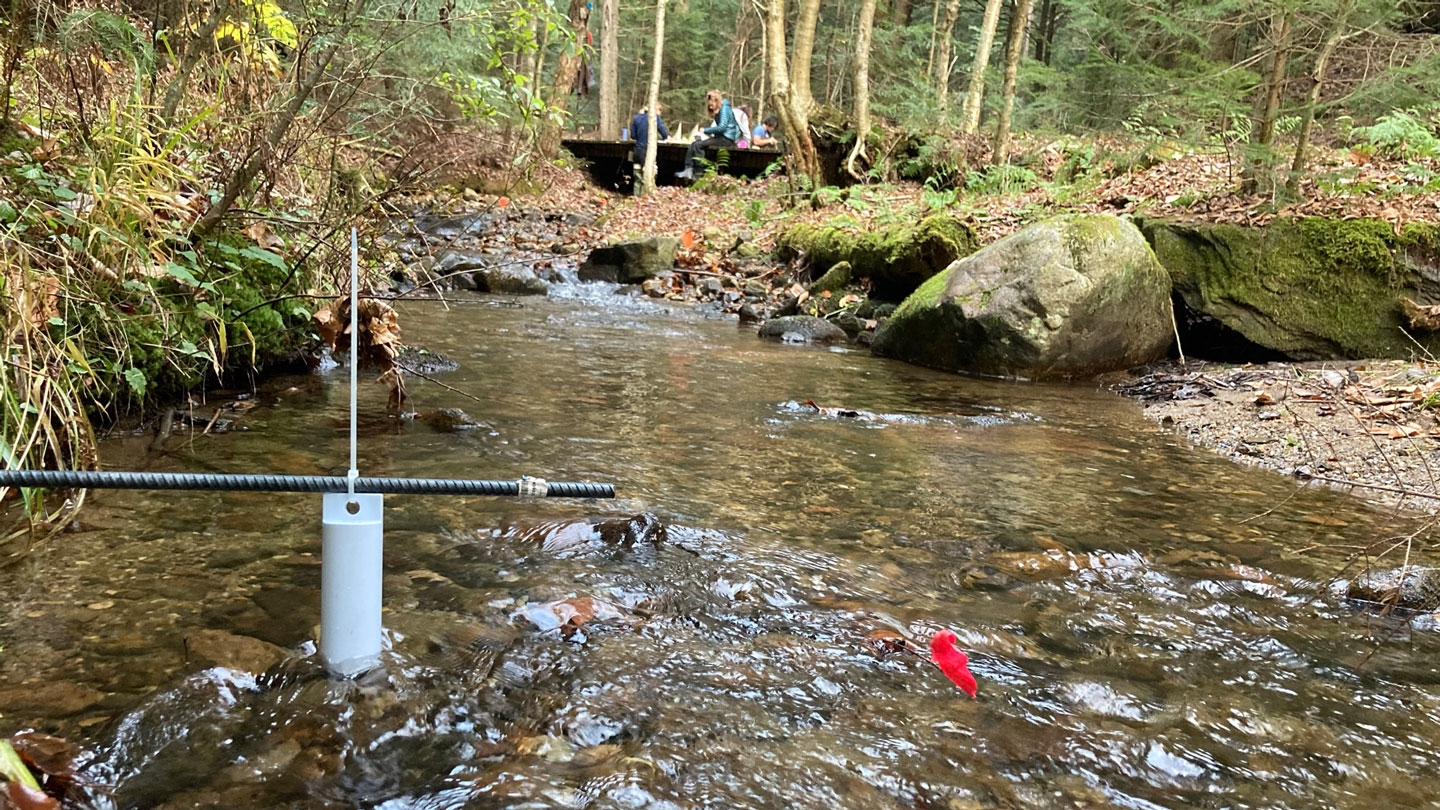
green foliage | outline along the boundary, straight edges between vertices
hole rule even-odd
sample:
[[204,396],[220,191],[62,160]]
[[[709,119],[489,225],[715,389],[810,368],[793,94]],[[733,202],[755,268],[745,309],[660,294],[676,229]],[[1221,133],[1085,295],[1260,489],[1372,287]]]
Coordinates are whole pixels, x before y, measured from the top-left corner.
[[1350,133],[1351,140],[1369,147],[1375,151],[1388,157],[1412,160],[1440,157],[1440,141],[1435,132],[1436,124],[1440,122],[1440,108],[1432,106],[1425,111],[1414,109],[1392,111],[1380,117],[1374,125],[1353,128]]
[[1023,167],[1010,165],[991,165],[980,171],[968,171],[965,187],[966,191],[975,194],[1009,194],[1022,193],[1035,187],[1040,180],[1035,172]]
[[148,38],[127,19],[111,12],[92,8],[80,8],[69,13],[61,20],[56,33],[56,41],[65,50],[74,53],[93,47],[107,60],[124,60],[148,70],[154,60],[154,51]]

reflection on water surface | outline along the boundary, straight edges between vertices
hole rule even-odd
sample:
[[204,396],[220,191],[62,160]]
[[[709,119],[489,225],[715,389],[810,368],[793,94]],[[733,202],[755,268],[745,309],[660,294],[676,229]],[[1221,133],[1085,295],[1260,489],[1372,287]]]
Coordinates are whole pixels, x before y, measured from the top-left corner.
[[[1381,626],[1329,597],[1323,585],[1355,547],[1415,529],[1404,521],[1175,444],[1127,403],[1093,388],[980,382],[875,359],[861,352],[760,343],[749,330],[590,287],[519,307],[410,303],[401,310],[406,339],[459,358],[460,371],[412,385],[417,408],[461,407],[488,427],[451,433],[383,418],[384,388],[362,387],[362,474],[614,481],[621,498],[595,502],[394,496],[387,501],[385,669],[355,683],[329,682],[307,655],[318,614],[319,498],[302,495],[96,492],[82,525],[0,576],[0,733],[35,726],[85,742],[97,807],[1075,808],[1425,807],[1439,785],[1440,702],[1434,634]],[[248,431],[170,442],[164,455],[143,454],[150,437],[116,441],[111,464],[166,469],[342,474],[348,460],[345,374],[286,380],[242,421]],[[980,683],[979,701],[966,699],[929,663],[875,639],[928,636],[942,625],[956,629]],[[259,675],[197,664],[200,630],[291,655]],[[648,510],[664,529],[600,532]],[[818,413],[804,401],[868,412],[867,420]]]

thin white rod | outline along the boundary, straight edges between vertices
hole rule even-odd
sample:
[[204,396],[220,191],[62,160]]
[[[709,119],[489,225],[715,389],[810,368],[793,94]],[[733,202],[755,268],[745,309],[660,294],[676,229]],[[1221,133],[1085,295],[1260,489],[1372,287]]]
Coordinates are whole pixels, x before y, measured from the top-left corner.
[[352,227],[351,234],[351,271],[350,380],[350,433],[349,440],[350,462],[348,477],[349,481],[348,494],[353,503],[354,497],[354,482],[358,477],[357,452],[357,389],[358,367],[358,233],[356,228]]

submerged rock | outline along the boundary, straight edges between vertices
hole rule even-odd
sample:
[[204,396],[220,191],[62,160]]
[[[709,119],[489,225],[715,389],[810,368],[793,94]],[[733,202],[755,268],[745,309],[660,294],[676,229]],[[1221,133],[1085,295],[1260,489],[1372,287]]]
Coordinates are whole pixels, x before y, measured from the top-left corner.
[[848,340],[846,332],[838,326],[822,318],[812,316],[797,315],[771,319],[762,324],[758,332],[760,338],[778,339],[788,342],[844,342]]
[[1428,612],[1440,610],[1440,571],[1411,566],[1409,567],[1367,572],[1339,586],[1346,598],[1409,610]]
[[911,295],[876,334],[873,352],[930,367],[983,374],[1045,378],[1085,376],[1141,365],[1163,356],[1173,341],[1169,277],[1134,224],[1109,215],[1066,215],[1032,225],[952,265]]
[[202,668],[217,666],[258,675],[286,658],[288,654],[283,648],[252,637],[239,635],[220,630],[207,629],[188,635],[184,642],[186,659],[190,664]]
[[478,421],[459,408],[448,407],[419,413],[417,418],[438,432],[459,432],[487,427],[484,423]]

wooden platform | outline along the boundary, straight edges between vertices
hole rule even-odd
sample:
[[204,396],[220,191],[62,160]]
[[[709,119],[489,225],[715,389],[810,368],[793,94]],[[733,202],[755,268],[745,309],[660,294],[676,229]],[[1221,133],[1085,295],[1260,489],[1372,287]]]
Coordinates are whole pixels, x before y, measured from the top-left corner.
[[[629,191],[633,188],[635,179],[632,158],[634,141],[563,139],[562,146],[578,158],[586,161],[590,172],[597,182],[618,190]],[[774,163],[781,159],[783,153],[774,149],[751,148],[728,150],[720,170],[724,174],[752,178],[760,176]],[[675,185],[680,183],[674,174],[682,169],[688,145],[662,142],[657,145],[657,185]],[[706,158],[717,162],[717,150],[709,150]]]

